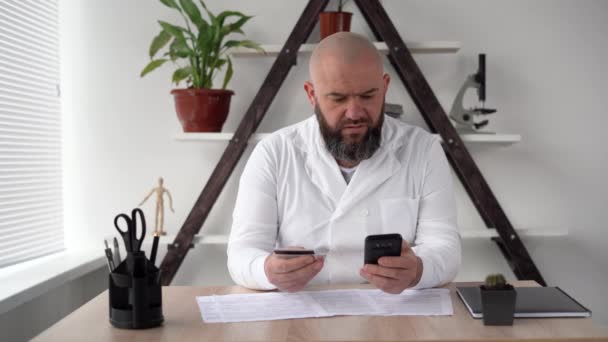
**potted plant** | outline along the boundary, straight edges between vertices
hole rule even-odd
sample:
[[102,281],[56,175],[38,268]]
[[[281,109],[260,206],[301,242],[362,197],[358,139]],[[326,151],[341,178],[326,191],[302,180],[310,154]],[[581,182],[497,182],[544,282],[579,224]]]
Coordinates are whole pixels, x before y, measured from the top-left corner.
[[480,286],[483,317],[484,325],[512,325],[514,317],[516,298],[516,292],[513,286],[507,283],[502,274],[491,274],[486,277],[485,284]]
[[[160,0],[164,5],[179,12],[185,23],[185,27],[171,24],[160,20],[161,32],[152,40],[149,50],[150,61],[141,72],[142,77],[169,61],[175,63],[176,67],[171,80],[178,86],[183,80],[186,84],[186,88],[172,90],[178,117],[185,132],[220,132],[227,116],[233,91],[225,89],[233,76],[233,65],[228,52],[231,48],[242,47],[263,51],[258,44],[249,40],[227,40],[228,36],[234,33],[243,34],[242,27],[251,17],[235,11],[225,11],[215,15],[208,9],[203,0],[199,0],[197,5],[191,0]],[[214,78],[225,67],[226,69],[221,89],[212,89]],[[206,12],[207,20],[200,14]],[[160,57],[155,56],[164,51]]]
[[342,11],[343,7],[348,0],[338,0],[338,7],[337,11],[325,11],[320,14],[320,38],[321,40],[328,36],[333,34],[337,32],[350,31],[350,26],[352,15],[352,13]]

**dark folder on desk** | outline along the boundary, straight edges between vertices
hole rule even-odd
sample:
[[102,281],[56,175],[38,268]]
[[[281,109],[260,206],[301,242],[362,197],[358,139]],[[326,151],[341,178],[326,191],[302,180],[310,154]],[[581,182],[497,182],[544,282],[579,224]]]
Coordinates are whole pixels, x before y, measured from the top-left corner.
[[[591,311],[586,308],[571,297],[558,287],[515,287],[517,293],[514,317],[520,318],[533,317],[591,317]],[[470,313],[475,318],[482,318],[481,292],[478,286],[473,287],[457,287],[457,292]]]

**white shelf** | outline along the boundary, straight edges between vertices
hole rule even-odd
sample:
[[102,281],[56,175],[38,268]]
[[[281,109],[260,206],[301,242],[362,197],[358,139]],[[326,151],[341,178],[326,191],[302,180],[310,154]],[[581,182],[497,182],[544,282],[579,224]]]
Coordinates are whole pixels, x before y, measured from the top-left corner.
[[[546,230],[548,229],[516,229],[517,234],[521,237],[562,237],[568,235],[568,230],[558,229]],[[485,228],[481,229],[461,229],[460,233],[462,238],[464,239],[487,238],[498,237],[498,232],[494,229],[488,229]]]
[[462,140],[466,143],[487,143],[505,145],[510,145],[521,141],[521,135],[517,134],[501,134],[497,133],[495,134],[477,133],[472,134],[461,134],[460,136]]
[[[445,53],[457,53],[461,47],[461,43],[454,41],[428,41],[426,42],[405,42],[411,53],[418,54]],[[265,53],[250,49],[244,48],[234,48],[230,50],[230,54],[236,57],[252,57],[257,56],[261,57],[276,56],[278,55],[283,47],[283,45],[277,44],[265,44],[260,46],[265,50]],[[311,53],[317,44],[302,44],[298,53]],[[385,54],[389,51],[385,42],[375,42],[374,44],[380,52]]]
[[[510,145],[521,141],[521,135],[515,134],[463,134],[459,136],[466,143],[482,143],[487,144]],[[176,135],[175,139],[179,141],[228,141],[233,138],[234,133],[180,133]],[[271,133],[255,133],[250,140],[250,143],[256,143]]]
[[[568,235],[568,230],[526,229],[516,229],[516,231],[520,237],[559,237]],[[193,244],[197,245],[198,244],[204,245],[211,244],[227,244],[229,236],[226,234],[211,234],[209,235],[198,235],[194,237]],[[498,235],[495,229],[485,229],[462,229],[460,233],[463,239],[489,238],[498,236]],[[166,244],[172,243],[175,238],[175,235],[167,235],[160,238],[159,243]]]
[[[178,133],[175,137],[176,140],[181,141],[227,141],[231,140],[235,133]],[[250,142],[257,142],[270,134],[271,133],[254,133],[250,139]]]
[[[196,235],[193,240],[193,244],[197,245],[202,244],[200,245],[219,244],[227,244],[229,235],[225,234],[210,234],[208,235]],[[176,236],[174,235],[167,235],[159,237],[159,244],[169,244],[173,242]],[[147,239],[149,244],[153,239]]]

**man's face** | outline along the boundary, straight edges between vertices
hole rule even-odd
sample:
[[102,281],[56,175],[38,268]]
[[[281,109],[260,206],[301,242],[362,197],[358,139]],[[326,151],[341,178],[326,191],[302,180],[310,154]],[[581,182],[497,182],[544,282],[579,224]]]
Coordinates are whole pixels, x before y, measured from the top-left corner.
[[330,58],[321,65],[314,76],[314,85],[307,81],[305,88],[319,120],[322,134],[329,150],[336,159],[356,163],[371,156],[379,146],[379,141],[383,118],[384,100],[390,79],[378,66],[371,65],[364,59],[354,64],[345,64]]
[[[381,115],[377,123],[373,125],[370,121],[352,122],[348,119],[343,122],[339,123],[337,127],[333,128],[329,126],[325,119],[326,115],[322,112],[317,104],[315,107],[315,113],[319,123],[320,131],[325,143],[325,145],[330,153],[335,159],[353,164],[357,164],[361,161],[370,158],[380,146],[383,121],[383,115]],[[345,136],[343,131],[348,131],[347,127],[354,124],[359,124],[365,127],[366,132],[359,137],[352,134]]]

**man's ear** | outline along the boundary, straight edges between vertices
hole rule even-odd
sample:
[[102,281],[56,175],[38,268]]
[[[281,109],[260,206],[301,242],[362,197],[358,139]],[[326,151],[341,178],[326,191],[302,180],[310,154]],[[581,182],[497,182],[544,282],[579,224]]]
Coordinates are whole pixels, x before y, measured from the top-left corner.
[[313,84],[309,81],[306,81],[304,84],[304,88],[307,94],[309,101],[310,102],[312,107],[314,108],[316,104],[315,95]]
[[384,96],[386,96],[390,82],[390,75],[387,73],[386,72],[383,76],[384,86]]

